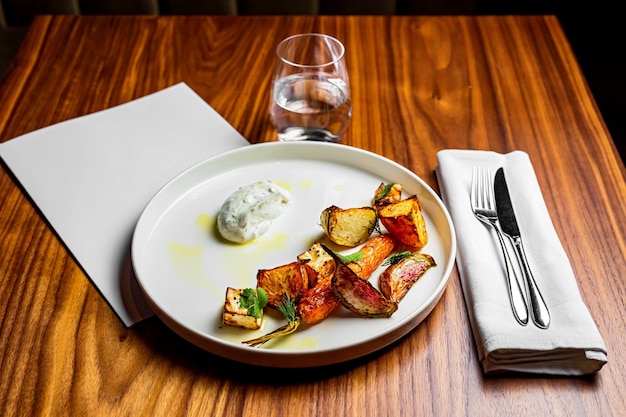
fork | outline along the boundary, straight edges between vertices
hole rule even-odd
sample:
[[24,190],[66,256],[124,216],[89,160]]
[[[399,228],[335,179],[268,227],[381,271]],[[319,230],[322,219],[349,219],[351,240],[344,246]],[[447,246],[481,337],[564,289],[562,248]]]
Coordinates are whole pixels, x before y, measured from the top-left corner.
[[470,196],[472,210],[475,216],[479,220],[485,224],[491,226],[495,229],[502,251],[505,262],[509,298],[515,319],[523,326],[527,325],[529,317],[527,304],[506,246],[498,220],[495,202],[493,182],[493,177],[489,169],[479,167],[473,169]]

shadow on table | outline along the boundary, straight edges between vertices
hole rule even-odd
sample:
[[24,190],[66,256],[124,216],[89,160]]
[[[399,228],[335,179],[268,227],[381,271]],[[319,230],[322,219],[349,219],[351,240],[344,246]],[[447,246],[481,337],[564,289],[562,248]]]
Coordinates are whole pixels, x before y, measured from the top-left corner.
[[191,374],[209,374],[214,377],[222,379],[226,378],[242,383],[272,385],[286,385],[323,380],[349,372],[383,355],[399,341],[366,356],[341,363],[317,367],[287,368],[266,367],[247,364],[223,358],[208,352],[188,342],[170,329],[156,317],[151,317],[133,327],[132,331],[158,354],[163,356],[163,360],[172,362],[177,366],[188,368]]

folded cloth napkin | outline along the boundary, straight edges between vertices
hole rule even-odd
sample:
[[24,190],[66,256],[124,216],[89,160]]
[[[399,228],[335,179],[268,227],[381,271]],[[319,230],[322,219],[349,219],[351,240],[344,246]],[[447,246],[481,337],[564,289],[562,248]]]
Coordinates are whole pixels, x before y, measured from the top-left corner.
[[[458,247],[456,260],[472,329],[478,350],[478,354],[485,373],[514,372],[560,375],[583,375],[597,372],[607,361],[607,349],[595,323],[581,297],[573,271],[551,221],[528,154],[520,151],[504,154],[486,151],[460,150],[443,150],[438,153],[437,176],[442,196],[455,225]],[[493,229],[475,218],[470,205],[470,192],[472,171],[475,166],[489,167],[494,174],[499,167],[503,167],[531,269],[551,314],[551,323],[549,329],[539,329],[530,320],[527,326],[519,326],[512,313],[508,296],[501,250]]]

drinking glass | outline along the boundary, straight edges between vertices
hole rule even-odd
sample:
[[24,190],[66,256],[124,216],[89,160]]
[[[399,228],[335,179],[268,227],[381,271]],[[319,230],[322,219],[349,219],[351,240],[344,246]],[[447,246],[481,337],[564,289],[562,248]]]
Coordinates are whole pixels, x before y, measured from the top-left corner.
[[288,37],[279,43],[276,50],[276,62],[273,75],[272,98],[270,108],[270,115],[273,123],[277,130],[279,141],[317,141],[338,142],[348,127],[352,113],[352,106],[348,74],[344,61],[345,47],[339,40],[325,34],[307,33]]

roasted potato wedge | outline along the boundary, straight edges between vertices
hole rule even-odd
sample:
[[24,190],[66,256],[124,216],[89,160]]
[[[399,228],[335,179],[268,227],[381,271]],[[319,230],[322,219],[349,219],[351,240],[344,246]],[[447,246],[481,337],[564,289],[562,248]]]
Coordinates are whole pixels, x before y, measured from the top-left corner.
[[429,255],[421,253],[412,253],[412,254],[389,266],[379,277],[379,286],[382,294],[387,298],[397,303],[403,299],[410,289],[427,270],[436,265],[434,259]]
[[337,266],[331,282],[332,291],[343,306],[360,316],[374,318],[388,318],[397,310],[398,304],[388,299],[369,282],[366,280],[358,277],[354,271],[353,271],[339,259],[335,259]]
[[333,205],[323,210],[320,216],[321,225],[324,231],[330,240],[335,243],[342,246],[353,247],[366,242],[372,233],[376,225],[377,214],[375,209],[371,207],[364,207],[343,209]]
[[428,236],[425,222],[417,196],[414,195],[398,202],[386,205],[378,210],[378,216],[381,223],[387,230],[392,235],[401,243],[413,250],[420,250],[425,246],[428,240]]
[[331,255],[328,254],[323,248],[320,243],[316,242],[306,251],[301,254],[296,258],[300,261],[306,262],[306,265],[312,269],[314,273],[314,279],[309,281],[309,288],[314,287],[319,282],[323,280],[332,278],[335,268],[335,262]]
[[275,307],[283,304],[283,296],[286,295],[295,304],[299,301],[304,291],[308,289],[310,269],[305,262],[300,261],[296,261],[291,263],[283,265],[270,269],[262,269],[257,272],[257,287],[261,287],[266,291],[268,298],[268,305]]
[[381,183],[375,192],[373,202],[373,206],[379,209],[389,204],[394,203],[401,201],[402,189],[402,185],[394,183],[387,184]]

